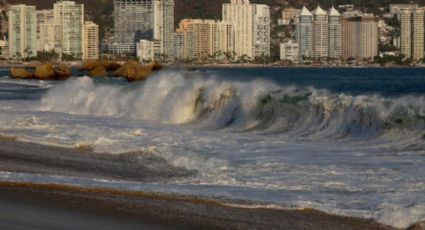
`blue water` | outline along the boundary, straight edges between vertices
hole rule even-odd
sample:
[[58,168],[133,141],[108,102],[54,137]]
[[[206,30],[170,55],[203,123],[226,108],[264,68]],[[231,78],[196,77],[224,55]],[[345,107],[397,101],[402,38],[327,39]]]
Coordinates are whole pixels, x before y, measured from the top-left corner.
[[[144,82],[128,84],[124,79],[90,78],[81,76],[64,82],[47,82],[32,80],[14,80],[7,77],[0,78],[0,135],[12,135],[21,140],[71,147],[90,146],[97,152],[116,154],[133,151],[143,154],[154,154],[177,166],[197,171],[197,176],[169,181],[159,181],[153,185],[124,182],[93,181],[93,185],[108,186],[134,190],[152,189],[160,191],[270,203],[284,207],[310,207],[337,214],[367,217],[397,227],[403,227],[425,218],[425,69],[412,68],[201,68],[193,72],[172,69],[159,72]],[[49,176],[12,175],[0,173],[0,178],[17,179],[25,181],[86,184],[97,178],[53,178]]]
[[267,79],[277,82],[282,85],[295,85],[301,87],[313,87],[323,89],[327,89],[335,93],[342,93],[354,95],[369,94],[380,94],[386,96],[397,96],[409,94],[422,95],[425,93],[425,68],[228,68],[224,69],[220,68],[201,68],[200,70],[207,73],[215,73],[224,78],[229,78],[236,79],[240,81],[249,81],[255,78]]

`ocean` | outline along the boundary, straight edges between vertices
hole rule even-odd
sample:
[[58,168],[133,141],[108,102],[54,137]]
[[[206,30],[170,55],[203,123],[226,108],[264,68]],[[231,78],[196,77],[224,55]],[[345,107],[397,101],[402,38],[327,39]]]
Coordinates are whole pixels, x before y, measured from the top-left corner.
[[152,167],[164,167],[168,165],[194,172],[187,176],[174,177],[165,175],[154,181],[143,182],[131,179],[109,180],[93,177],[71,177],[42,174],[0,172],[0,180],[70,184],[179,194],[217,199],[246,201],[262,207],[291,209],[312,208],[334,214],[371,218],[381,223],[401,228],[425,219],[425,69],[417,68],[201,68],[195,71],[172,69],[160,71],[144,82],[128,83],[122,79],[77,77],[61,82],[10,79],[7,70],[0,70],[0,119],[0,135],[17,137],[19,141],[74,148],[90,148],[96,152],[117,155],[132,152],[142,155],[149,154],[165,160],[168,164],[153,164]]

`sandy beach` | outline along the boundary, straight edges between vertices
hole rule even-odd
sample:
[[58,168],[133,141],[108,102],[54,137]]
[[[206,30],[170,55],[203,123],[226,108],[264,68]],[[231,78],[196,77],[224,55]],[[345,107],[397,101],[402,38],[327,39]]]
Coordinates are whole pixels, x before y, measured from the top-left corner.
[[[286,210],[251,206],[240,202],[226,202],[217,200],[155,193],[98,188],[89,188],[69,185],[26,183],[22,182],[0,181],[0,210],[13,210],[9,212],[0,212],[0,226],[13,227],[8,229],[75,229],[75,226],[95,226],[104,229],[113,229],[116,225],[123,229],[151,228],[150,226],[178,229],[183,228],[216,229],[354,229],[395,229],[390,227],[384,226],[367,219],[347,217],[331,215],[311,209],[295,210]],[[25,143],[5,138],[0,141],[0,171],[19,172],[82,177],[113,178],[147,181],[160,177],[165,180],[175,176],[190,176],[191,172],[173,167],[148,167],[153,164],[167,164],[162,160],[148,155],[138,154],[110,155],[93,153],[89,151],[44,146],[31,143]],[[152,168],[161,168],[161,171],[152,171]],[[131,221],[123,221],[130,217]],[[57,218],[53,222],[51,218]]]

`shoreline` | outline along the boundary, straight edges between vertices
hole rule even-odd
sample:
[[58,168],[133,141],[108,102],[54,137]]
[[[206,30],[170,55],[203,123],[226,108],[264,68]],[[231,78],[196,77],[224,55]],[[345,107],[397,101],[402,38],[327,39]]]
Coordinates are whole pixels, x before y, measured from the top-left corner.
[[[189,68],[187,69],[196,68],[258,68],[285,68],[292,69],[290,68],[323,69],[327,68],[332,69],[382,69],[405,68],[425,68],[425,64],[412,66],[399,65],[395,65],[383,66],[373,64],[361,65],[341,65],[337,66],[333,65],[301,65],[297,64],[291,65],[263,64],[251,64],[246,64],[174,64],[164,65],[170,68]],[[0,62],[0,68],[6,69],[15,68],[34,68],[40,62],[15,62],[17,63],[9,62]],[[72,68],[78,68],[82,65],[82,61],[78,62],[74,61],[75,62],[62,62],[54,63],[55,65],[64,64],[69,66]]]
[[290,228],[294,230],[303,229],[339,229],[352,230],[356,229],[369,230],[396,230],[391,227],[382,225],[367,219],[332,215],[312,209],[287,210],[260,208],[248,208],[224,203],[216,200],[142,192],[132,192],[110,189],[85,188],[76,186],[48,184],[41,184],[6,182],[0,182],[0,196],[22,201],[41,204],[45,206],[58,207],[84,213],[92,213],[98,215],[109,216],[113,218],[125,217],[145,223],[149,223],[172,227],[178,229],[194,228],[205,229],[286,229]]
[[[151,192],[122,190],[113,188],[90,187],[74,185],[25,182],[18,182],[6,180],[0,180],[0,197],[10,196],[12,200],[26,200],[26,202],[38,202],[44,205],[51,205],[66,208],[77,208],[77,212],[97,213],[103,215],[129,217],[149,223],[156,219],[156,224],[181,227],[209,229],[287,229],[290,225],[292,229],[333,229],[396,230],[394,228],[380,224],[370,219],[335,215],[311,209],[299,209],[299,210],[271,208],[237,200],[225,201],[215,199],[181,195]],[[161,159],[147,157],[142,153],[138,155],[127,154],[117,155],[94,153],[89,149],[81,150],[47,146],[20,141],[12,137],[0,137],[0,171],[31,174],[72,176],[82,178],[115,179],[144,182],[154,181],[158,180],[163,182],[176,177],[175,173],[183,173],[179,176],[190,176],[186,171],[178,169],[169,170],[151,171],[147,170],[137,173],[141,169],[157,162],[164,164],[158,168],[168,168]],[[136,162],[132,156],[143,156]],[[123,170],[129,166],[133,165],[131,171]]]

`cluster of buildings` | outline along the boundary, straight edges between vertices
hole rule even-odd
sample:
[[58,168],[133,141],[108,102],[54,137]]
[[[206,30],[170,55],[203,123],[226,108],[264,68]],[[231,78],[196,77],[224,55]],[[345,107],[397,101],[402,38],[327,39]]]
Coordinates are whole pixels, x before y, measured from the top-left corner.
[[295,35],[295,40],[291,40],[281,44],[281,59],[297,62],[316,60],[347,60],[351,59],[362,60],[371,60],[378,55],[378,19],[372,14],[366,14],[361,12],[355,11],[346,12],[342,14],[333,7],[326,12],[319,6],[311,12],[305,7],[300,10],[285,11],[293,18],[283,18],[281,23],[284,24],[292,20],[296,24]]
[[[22,59],[34,57],[41,52],[54,52],[61,57],[70,57],[74,59],[98,59],[100,50],[116,56],[137,56],[141,61],[148,62],[155,60],[162,62],[193,62],[249,61],[271,56],[271,23],[270,7],[263,4],[253,4],[248,0],[232,0],[222,5],[222,20],[190,19],[182,19],[175,30],[174,0],[114,0],[114,35],[104,41],[100,49],[99,38],[99,26],[93,22],[85,20],[84,5],[70,0],[57,0],[52,9],[37,10],[35,6],[21,4],[9,6],[7,10],[7,37],[0,41],[1,57],[12,59]],[[340,62],[345,60],[370,61],[379,55],[379,43],[396,48],[384,54],[396,55],[401,54],[406,58],[416,62],[424,60],[425,54],[425,9],[415,4],[394,4],[389,7],[388,15],[379,18],[372,14],[364,13],[355,9],[354,5],[342,5],[325,10],[319,6],[311,11],[305,7],[298,9],[287,7],[282,10],[282,18],[277,21],[277,25],[290,26],[290,31],[283,32],[284,40],[280,45],[280,59],[299,63],[316,62]],[[385,21],[394,17],[400,22],[400,28],[391,27]],[[272,41],[278,45],[282,41]],[[5,26],[2,19],[2,31]]]
[[252,59],[259,56],[270,56],[270,10],[267,5],[257,4],[252,4],[247,0],[231,0],[230,3],[223,4],[222,20],[186,19],[180,20],[178,29],[174,30],[174,0],[115,0],[115,9],[114,13],[115,23],[115,36],[105,49],[110,51],[115,55],[136,53],[139,59],[143,61],[157,60],[169,62],[173,61],[210,60],[222,60],[231,57],[235,59],[241,58]]
[[66,55],[69,57],[79,59],[95,59],[99,58],[99,26],[91,21],[85,21],[84,4],[77,4],[73,1],[60,1],[54,4],[53,9],[45,10],[37,10],[35,6],[30,6],[22,4],[16,5],[11,5],[8,10],[8,38],[3,47],[3,56],[12,59],[19,59],[35,57],[38,52],[55,52],[61,57]]

